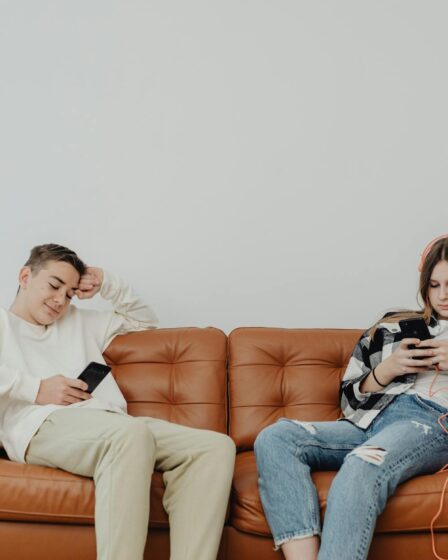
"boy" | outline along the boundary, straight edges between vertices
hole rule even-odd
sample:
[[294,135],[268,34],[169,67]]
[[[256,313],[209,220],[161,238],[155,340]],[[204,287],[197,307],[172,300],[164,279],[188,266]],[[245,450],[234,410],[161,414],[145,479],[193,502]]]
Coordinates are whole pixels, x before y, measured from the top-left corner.
[[[192,429],[153,418],[134,418],[126,414],[126,402],[112,375],[108,374],[91,396],[87,391],[87,385],[76,377],[90,361],[104,362],[102,353],[116,334],[155,327],[157,320],[152,310],[139,299],[128,285],[100,268],[87,267],[73,251],[53,243],[35,247],[19,274],[19,290],[9,310],[0,309],[0,425],[2,442],[11,460],[59,468],[83,476],[93,477],[95,484],[95,525],[98,560],[142,560],[148,530],[150,481],[154,467],[162,471],[166,487],[164,505],[170,519],[171,560],[212,560],[216,558],[225,515],[233,470],[235,447],[229,437],[212,431]],[[72,298],[89,299],[98,293],[112,304],[113,312],[79,309],[71,304]]]

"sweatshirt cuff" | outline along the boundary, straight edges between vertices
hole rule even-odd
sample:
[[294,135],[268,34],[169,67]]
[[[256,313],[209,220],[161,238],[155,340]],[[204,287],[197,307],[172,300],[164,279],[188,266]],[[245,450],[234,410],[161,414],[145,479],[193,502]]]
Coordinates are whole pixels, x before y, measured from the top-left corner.
[[26,378],[21,378],[12,392],[13,397],[31,403],[35,403],[36,401],[40,386],[41,380],[28,376],[24,377]]
[[118,285],[117,279],[113,277],[109,271],[103,269],[103,280],[100,291],[101,298],[108,300],[112,299],[117,289]]

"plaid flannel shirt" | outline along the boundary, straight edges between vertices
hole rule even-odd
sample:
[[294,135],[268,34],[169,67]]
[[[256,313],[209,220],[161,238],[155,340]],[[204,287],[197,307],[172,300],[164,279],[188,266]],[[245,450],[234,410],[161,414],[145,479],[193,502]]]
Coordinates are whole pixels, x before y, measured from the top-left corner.
[[[381,411],[392,402],[397,395],[405,392],[414,385],[417,374],[408,373],[397,377],[383,389],[377,392],[371,392],[361,393],[360,386],[363,380],[369,375],[371,371],[392,354],[399,345],[400,341],[404,338],[398,322],[379,323],[372,339],[368,331],[364,332],[355,347],[342,380],[340,389],[341,405],[343,416],[342,420],[348,420],[361,428],[366,429]],[[428,326],[430,333],[435,337],[448,329],[448,320],[438,321],[433,315]]]

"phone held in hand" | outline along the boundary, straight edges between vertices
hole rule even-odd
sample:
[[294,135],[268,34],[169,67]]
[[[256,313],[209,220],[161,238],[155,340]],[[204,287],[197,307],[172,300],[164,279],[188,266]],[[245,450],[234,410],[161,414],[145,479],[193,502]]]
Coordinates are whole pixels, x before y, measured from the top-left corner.
[[92,393],[101,382],[107,375],[112,369],[107,365],[95,362],[90,362],[89,364],[82,372],[77,378],[87,383],[88,387],[87,392]]
[[[417,338],[421,340],[421,341],[433,338],[429,331],[428,327],[423,318],[413,318],[409,319],[404,319],[399,321],[399,325],[404,338]],[[415,349],[416,347],[413,343],[407,346],[410,349]],[[425,359],[424,355],[418,357],[414,357],[414,359]]]

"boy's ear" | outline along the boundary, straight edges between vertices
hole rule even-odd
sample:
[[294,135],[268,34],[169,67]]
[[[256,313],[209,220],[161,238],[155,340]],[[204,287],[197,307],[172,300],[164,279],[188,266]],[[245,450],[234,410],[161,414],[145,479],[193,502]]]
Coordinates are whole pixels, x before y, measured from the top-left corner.
[[25,288],[27,285],[29,278],[31,275],[31,271],[30,267],[26,266],[25,266],[20,269],[18,278],[19,282],[20,288]]

